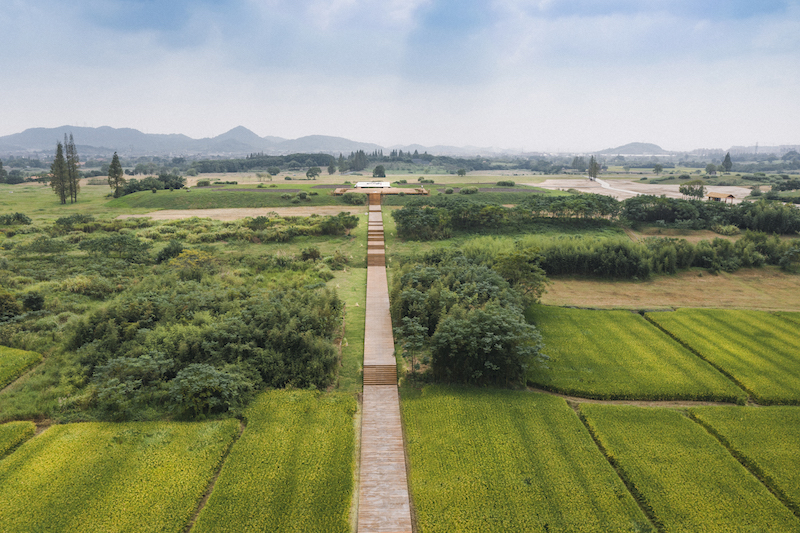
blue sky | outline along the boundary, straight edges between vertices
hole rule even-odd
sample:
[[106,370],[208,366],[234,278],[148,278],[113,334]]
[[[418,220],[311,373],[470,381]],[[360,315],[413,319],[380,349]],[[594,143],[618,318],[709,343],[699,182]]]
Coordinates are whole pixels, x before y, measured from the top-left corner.
[[0,59],[2,66],[0,136],[32,127],[70,125],[130,127],[153,133],[184,133],[196,138],[214,136],[240,124],[260,134],[292,138],[313,134],[336,135],[379,144],[442,144],[552,151],[590,151],[636,141],[653,142],[674,150],[738,145],[800,144],[800,0],[205,0],[4,0],[0,5]]

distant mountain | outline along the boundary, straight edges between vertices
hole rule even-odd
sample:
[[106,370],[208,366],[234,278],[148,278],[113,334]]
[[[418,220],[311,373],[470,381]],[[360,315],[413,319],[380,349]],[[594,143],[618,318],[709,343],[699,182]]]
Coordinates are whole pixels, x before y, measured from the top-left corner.
[[615,148],[610,148],[595,153],[605,155],[642,156],[653,155],[668,155],[671,153],[664,150],[659,146],[654,144],[634,142]]
[[316,135],[311,135],[292,140],[287,140],[274,145],[274,149],[286,153],[316,153],[320,152],[336,154],[341,153],[346,156],[351,152],[362,150],[366,152],[371,152],[377,150],[383,150],[382,146],[372,143],[366,143],[353,141],[339,137]]

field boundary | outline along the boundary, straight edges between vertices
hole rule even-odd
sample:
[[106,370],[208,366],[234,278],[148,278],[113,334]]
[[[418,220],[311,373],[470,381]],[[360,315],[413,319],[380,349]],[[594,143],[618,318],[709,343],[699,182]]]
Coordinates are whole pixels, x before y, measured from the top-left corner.
[[221,458],[218,466],[214,474],[208,484],[206,490],[201,498],[198,502],[197,506],[192,516],[184,529],[184,533],[189,533],[193,528],[200,514],[206,505],[210,497],[214,490],[217,481],[230,453],[234,446],[241,438],[245,430],[247,425],[245,420],[240,420],[240,425],[238,435],[233,439]]
[[773,479],[743,453],[738,451],[723,435],[713,428],[713,426],[702,420],[689,410],[686,414],[687,418],[698,424],[702,427],[713,437],[752,475],[760,482],[786,507],[797,517],[800,518],[800,507],[794,504],[778,486]]
[[680,399],[668,400],[658,400],[616,399],[609,399],[575,396],[561,392],[544,388],[536,387],[528,385],[525,389],[530,392],[544,394],[561,398],[570,403],[591,403],[609,405],[628,405],[640,407],[655,407],[667,409],[668,408],[677,409],[704,406],[735,406],[739,404],[732,402],[725,402],[705,400],[684,400]]
[[637,505],[647,518],[656,531],[660,533],[666,533],[665,525],[658,519],[649,503],[633,482],[631,482],[623,469],[619,466],[614,458],[608,454],[606,449],[595,433],[579,408],[579,404],[575,402],[567,402],[586,429],[600,452],[615,472],[633,498]]
[[755,394],[726,370],[705,357],[694,348],[654,321],[650,317],[643,313],[642,315],[644,319],[657,328],[695,355],[710,365],[741,389],[748,395],[748,399],[747,404],[754,405],[759,405],[755,400]]

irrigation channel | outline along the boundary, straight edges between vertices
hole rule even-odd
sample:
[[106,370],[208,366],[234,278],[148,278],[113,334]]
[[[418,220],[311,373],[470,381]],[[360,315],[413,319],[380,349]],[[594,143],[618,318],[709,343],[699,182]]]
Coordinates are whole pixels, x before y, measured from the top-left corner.
[[412,533],[412,526],[398,388],[385,259],[384,231],[381,210],[381,193],[370,193],[369,198],[369,215],[368,228],[366,314],[363,377],[363,391],[358,522],[358,533]]

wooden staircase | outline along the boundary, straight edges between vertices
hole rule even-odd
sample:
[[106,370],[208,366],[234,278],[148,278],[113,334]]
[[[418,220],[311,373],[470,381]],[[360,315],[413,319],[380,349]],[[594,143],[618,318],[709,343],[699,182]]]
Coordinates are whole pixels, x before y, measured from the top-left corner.
[[386,385],[397,386],[397,371],[395,365],[366,365],[363,369],[363,385]]

